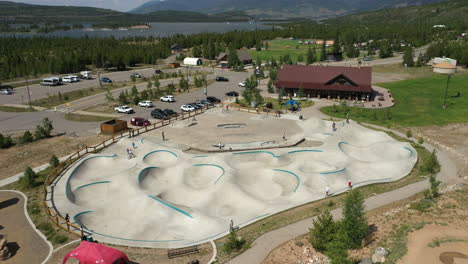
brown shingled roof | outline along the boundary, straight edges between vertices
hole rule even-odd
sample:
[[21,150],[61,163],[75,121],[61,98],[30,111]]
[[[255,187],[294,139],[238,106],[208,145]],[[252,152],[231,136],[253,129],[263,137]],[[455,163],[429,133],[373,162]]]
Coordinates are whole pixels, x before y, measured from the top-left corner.
[[[329,66],[315,66],[293,65],[284,65],[278,72],[276,84],[276,87],[291,88],[297,88],[321,90],[346,91],[355,92],[372,92],[371,77],[371,67],[363,67],[359,68],[355,67]],[[326,84],[341,76],[350,81],[351,85]]]

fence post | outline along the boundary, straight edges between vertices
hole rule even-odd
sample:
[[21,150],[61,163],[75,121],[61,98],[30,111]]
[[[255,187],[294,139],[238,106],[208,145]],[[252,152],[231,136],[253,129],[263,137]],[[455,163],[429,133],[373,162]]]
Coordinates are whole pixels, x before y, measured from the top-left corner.
[[60,224],[58,218],[58,214],[55,214],[55,219],[57,224]]
[[70,234],[70,227],[69,222],[66,222],[67,226],[67,230]]
[[83,227],[81,225],[80,227],[81,237],[85,236],[84,235]]

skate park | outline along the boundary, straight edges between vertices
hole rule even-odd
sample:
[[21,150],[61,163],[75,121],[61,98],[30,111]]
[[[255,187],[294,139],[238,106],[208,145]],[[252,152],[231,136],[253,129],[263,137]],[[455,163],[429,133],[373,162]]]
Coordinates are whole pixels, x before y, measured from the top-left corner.
[[[357,187],[375,183],[395,181],[410,173],[417,160],[417,153],[409,143],[396,141],[385,133],[363,127],[353,121],[327,121],[311,116],[301,120],[295,115],[284,115],[280,117],[245,113],[214,108],[192,120],[182,120],[163,129],[168,140],[163,141],[158,130],[130,138],[123,138],[99,153],[87,155],[76,162],[56,182],[53,195],[53,204],[61,215],[69,214],[72,221],[93,235],[94,239],[112,244],[146,247],[174,248],[200,244],[229,234],[231,222],[234,227],[241,227],[282,211],[326,197],[325,190],[328,186],[332,194],[347,192],[349,180]],[[127,149],[131,149],[135,157],[129,159]]]

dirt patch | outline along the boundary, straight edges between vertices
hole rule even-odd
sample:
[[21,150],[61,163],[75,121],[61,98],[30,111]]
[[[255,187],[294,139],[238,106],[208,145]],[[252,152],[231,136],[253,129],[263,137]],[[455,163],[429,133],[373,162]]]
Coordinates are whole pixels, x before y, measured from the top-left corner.
[[460,124],[453,124],[445,126],[429,126],[412,128],[413,134],[424,139],[424,141],[436,146],[441,149],[449,153],[450,158],[454,161],[458,168],[459,177],[468,177],[468,123],[462,123]]
[[20,145],[7,149],[0,149],[0,168],[2,168],[0,175],[0,180],[4,179],[24,171],[28,166],[33,167],[39,166],[43,164],[48,163],[52,155],[56,155],[58,157],[62,157],[72,153],[80,149],[86,145],[94,145],[108,138],[108,136],[94,136],[82,137],[64,136],[60,136],[52,138],[40,140],[35,142],[24,145]]
[[288,241],[271,252],[268,256],[261,264],[273,264],[296,263],[322,263],[326,258],[324,255],[318,252],[312,247],[308,241],[310,236],[304,235],[292,240]]
[[115,109],[115,104],[99,104],[92,106],[85,109],[83,110],[85,111],[101,113],[107,113],[112,114],[116,113],[114,107]]
[[468,225],[462,226],[457,225],[441,226],[432,224],[413,232],[409,235],[408,242],[408,254],[397,263],[412,263],[416,264],[421,263],[440,263],[449,264],[455,258],[457,258],[455,263],[468,263],[468,255],[463,260],[463,255],[468,253],[468,242],[448,242],[439,245],[431,247],[437,241],[447,241],[461,239],[459,240],[468,239]]
[[[162,264],[185,264],[189,263],[194,260],[199,260],[200,263],[208,263],[212,256],[212,248],[210,244],[204,244],[199,247],[200,253],[192,255],[170,259],[167,256],[167,249],[139,248],[135,248],[122,246],[118,246],[110,245],[112,247],[122,251],[128,256],[130,260],[136,263],[147,264],[155,263]],[[65,255],[79,245],[78,242],[76,242],[55,252],[47,263],[52,264],[61,263]]]
[[7,236],[8,241],[7,245],[12,253],[11,257],[1,263],[8,264],[41,263],[46,258],[49,253],[49,248],[46,242],[35,232],[34,227],[31,226],[24,214],[24,201],[23,196],[13,192],[2,191],[0,194],[0,212],[1,233]]

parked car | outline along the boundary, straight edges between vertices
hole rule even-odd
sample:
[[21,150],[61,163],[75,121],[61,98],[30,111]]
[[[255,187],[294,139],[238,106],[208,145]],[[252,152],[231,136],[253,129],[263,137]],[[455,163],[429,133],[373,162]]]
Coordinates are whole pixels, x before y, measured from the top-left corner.
[[163,71],[159,69],[156,69],[155,72],[155,74],[159,74],[163,73]]
[[115,111],[119,113],[123,113],[128,114],[134,113],[134,112],[133,108],[131,108],[125,105],[121,106],[119,106],[115,107]]
[[183,111],[186,112],[190,112],[195,111],[195,108],[193,106],[189,105],[183,105],[179,108]]
[[219,103],[222,101],[217,98],[212,96],[208,96],[207,99],[209,101],[212,103]]
[[205,106],[205,105],[197,101],[198,102],[193,103],[200,108],[204,108]]
[[174,111],[171,109],[166,109],[162,111],[169,117],[174,116],[174,117],[179,115]]
[[101,80],[102,82],[107,83],[112,83],[112,80],[106,77],[102,77]]
[[245,87],[245,81],[244,81],[242,82],[241,82],[238,84],[240,88],[241,87]]
[[367,57],[362,60],[364,61],[371,61],[374,59],[371,57]]
[[40,85],[47,86],[55,86],[60,85],[60,80],[57,78],[52,77],[50,78],[44,78],[40,83]]
[[175,102],[175,99],[173,95],[164,95],[166,96],[162,96],[160,99],[161,101],[166,102]]
[[229,80],[230,79],[221,76],[217,76],[215,80],[219,82],[228,82]]
[[208,100],[202,100],[198,102],[201,104],[206,105],[208,105],[212,103]]
[[202,108],[198,105],[194,103],[190,103],[186,105],[193,107],[194,109],[198,109]]
[[232,91],[225,94],[225,95],[229,97],[238,97],[239,95],[239,93],[234,91]]
[[139,102],[138,105],[138,106],[145,107],[152,107],[154,106],[152,102],[153,101],[141,101],[143,102]]
[[13,94],[13,90],[9,88],[4,88],[6,89],[1,89],[0,92],[0,94],[5,95],[9,95]]
[[141,78],[142,76],[138,73],[133,73],[129,76],[134,76],[136,78]]
[[151,115],[153,118],[160,119],[165,119],[167,115],[164,112],[164,111],[158,108],[155,109],[151,111]]
[[139,117],[134,117],[136,118],[132,118],[130,123],[135,126],[146,126],[151,124],[149,120]]
[[86,79],[88,80],[92,79],[92,72],[90,71],[81,71],[80,74],[82,79]]

